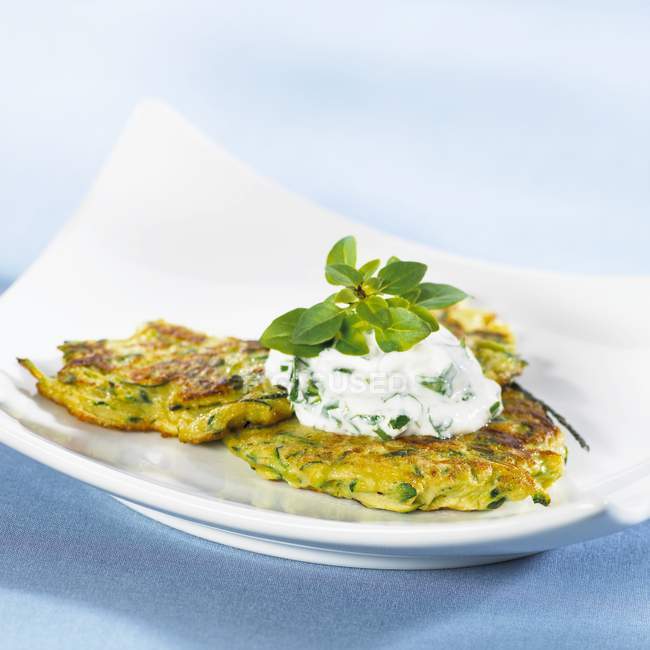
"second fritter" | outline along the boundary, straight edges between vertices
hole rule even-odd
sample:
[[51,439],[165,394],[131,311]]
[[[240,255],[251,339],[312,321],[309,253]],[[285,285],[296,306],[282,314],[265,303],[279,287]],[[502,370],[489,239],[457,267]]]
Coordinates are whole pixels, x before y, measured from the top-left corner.
[[503,392],[504,413],[478,431],[445,440],[422,436],[402,437],[386,441],[373,437],[340,435],[303,426],[294,418],[269,427],[244,429],[227,435],[225,442],[230,451],[245,461],[263,478],[284,481],[294,487],[313,490],[341,498],[356,500],[365,506],[399,512],[446,509],[461,510],[492,510],[509,501],[517,501],[530,497],[537,503],[546,505],[551,501],[546,489],[562,476],[566,453],[563,434],[549,417],[544,406],[521,390],[507,386]]

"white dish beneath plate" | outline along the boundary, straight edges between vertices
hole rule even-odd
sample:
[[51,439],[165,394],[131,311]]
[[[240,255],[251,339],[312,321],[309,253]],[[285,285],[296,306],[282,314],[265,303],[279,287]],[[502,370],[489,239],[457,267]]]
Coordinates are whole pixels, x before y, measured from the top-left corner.
[[[137,110],[81,209],[33,266],[0,298],[0,441],[45,464],[106,491],[144,515],[194,535],[252,551],[312,562],[374,568],[436,568],[466,566],[504,560],[612,533],[650,517],[650,415],[645,407],[650,359],[647,324],[650,319],[650,279],[568,275],[510,268],[453,257],[349,222],[261,179],[160,104],[147,102]],[[79,422],[58,407],[34,395],[33,380],[15,363],[15,356],[27,356],[53,371],[57,363],[51,352],[61,340],[128,336],[137,324],[158,317],[215,333],[254,338],[272,317],[323,292],[322,261],[331,241],[346,234],[358,235],[361,257],[398,256],[426,261],[436,279],[460,285],[517,327],[524,356],[531,362],[521,383],[565,414],[592,445],[588,455],[569,439],[570,455],[566,476],[552,489],[553,503],[547,508],[517,502],[488,513],[443,512],[400,514],[366,509],[357,504],[263,480],[218,443],[193,447],[153,434],[113,432]]]

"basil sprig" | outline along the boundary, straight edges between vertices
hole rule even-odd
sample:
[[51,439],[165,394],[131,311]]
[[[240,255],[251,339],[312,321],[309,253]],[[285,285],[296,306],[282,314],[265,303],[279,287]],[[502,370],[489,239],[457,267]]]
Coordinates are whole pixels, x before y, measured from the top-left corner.
[[345,355],[361,355],[369,353],[365,335],[373,330],[378,345],[383,352],[405,351],[440,327],[431,310],[445,308],[466,298],[467,294],[451,285],[422,282],[428,266],[418,262],[404,261],[392,256],[382,268],[380,260],[372,260],[357,268],[356,238],[349,236],[337,241],[328,254],[325,269],[327,283],[342,288],[323,301],[308,308],[297,308],[278,317],[267,327],[261,338],[261,343],[267,347],[301,357],[314,357],[326,348],[333,347]]

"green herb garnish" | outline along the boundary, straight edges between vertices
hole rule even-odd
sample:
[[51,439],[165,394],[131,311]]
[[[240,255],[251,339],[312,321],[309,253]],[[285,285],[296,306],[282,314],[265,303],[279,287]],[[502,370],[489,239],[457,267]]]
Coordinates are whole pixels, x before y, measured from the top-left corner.
[[328,283],[342,288],[323,301],[307,309],[298,307],[278,317],[266,328],[261,338],[262,345],[285,353],[305,357],[315,357],[325,348],[334,347],[343,354],[363,355],[369,352],[365,334],[374,332],[377,343],[383,352],[406,351],[440,327],[431,310],[444,308],[463,300],[468,294],[450,285],[421,282],[428,268],[424,264],[391,257],[381,269],[379,260],[372,260],[357,268],[356,239],[350,236],[342,239],[334,245],[327,256],[325,276]]
[[450,396],[453,391],[453,378],[456,373],[455,367],[452,363],[441,375],[432,377],[421,377],[420,380],[421,385],[444,396]]
[[298,401],[299,395],[299,378],[297,370],[298,361],[298,357],[295,357],[292,365],[290,377],[290,383],[289,400],[294,403]]
[[392,439],[390,435],[385,432],[381,427],[375,427],[374,432],[381,440],[386,441],[390,440]]
[[308,403],[317,403],[321,401],[320,391],[317,385],[311,377],[308,381],[307,387],[305,391],[305,395]]
[[322,412],[327,415],[330,416],[329,411],[335,409],[339,408],[339,401],[335,401],[335,402],[330,403],[322,407]]
[[404,414],[402,414],[393,419],[389,420],[390,427],[395,430],[401,429],[407,425],[410,421],[410,417]]
[[396,491],[398,498],[400,502],[405,502],[410,500],[417,496],[417,491],[411,484],[407,483],[400,483],[397,487]]
[[489,411],[491,418],[493,418],[497,416],[501,411],[502,410],[502,406],[500,401],[493,403],[490,407]]

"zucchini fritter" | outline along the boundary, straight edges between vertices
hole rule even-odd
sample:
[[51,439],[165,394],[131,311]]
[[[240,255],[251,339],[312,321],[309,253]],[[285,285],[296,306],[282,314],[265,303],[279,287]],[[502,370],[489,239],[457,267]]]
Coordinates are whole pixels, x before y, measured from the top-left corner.
[[37,380],[37,388],[42,395],[67,408],[70,413],[82,420],[102,426],[126,430],[157,430],[164,436],[176,436],[183,442],[199,443],[221,438],[227,428],[247,424],[268,425],[290,417],[292,411],[284,390],[275,388],[265,379],[263,370],[268,351],[256,342],[231,338],[217,339],[161,320],[147,324],[128,339],[69,342],[63,344],[64,365],[55,378],[47,377],[27,359],[18,360]]
[[67,342],[61,346],[65,363],[54,378],[44,375],[29,359],[18,360],[36,379],[39,392],[86,422],[125,430],[157,430],[164,436],[176,436],[183,442],[200,443],[224,437],[228,448],[265,478],[285,481],[294,486],[356,500],[366,506],[402,512],[447,508],[458,510],[483,510],[497,508],[507,500],[517,501],[530,496],[539,504],[550,502],[546,489],[562,475],[565,453],[563,437],[540,403],[525,392],[508,385],[526,366],[516,354],[512,332],[493,315],[461,304],[437,313],[437,317],[458,337],[464,337],[488,376],[503,385],[504,413],[477,432],[445,440],[417,436],[386,440],[329,433],[302,426],[294,417],[284,389],[270,385],[264,377],[264,363],[269,352],[257,342],[228,338],[219,339],[162,321],[150,322],[128,339]]
[[566,451],[562,433],[553,423],[540,403],[514,388],[506,387],[503,392],[504,413],[479,431],[446,440],[417,436],[384,441],[377,438],[342,435],[320,431],[301,425],[295,418],[269,427],[245,429],[227,434],[224,441],[230,451],[247,462],[262,477],[272,480],[284,480],[293,487],[309,489],[339,497],[357,500],[365,506],[399,512],[442,509],[467,510],[487,510],[497,508],[507,500],[516,501],[531,497],[537,503],[546,505],[551,501],[546,489],[562,475]]

